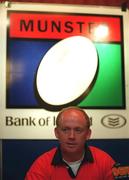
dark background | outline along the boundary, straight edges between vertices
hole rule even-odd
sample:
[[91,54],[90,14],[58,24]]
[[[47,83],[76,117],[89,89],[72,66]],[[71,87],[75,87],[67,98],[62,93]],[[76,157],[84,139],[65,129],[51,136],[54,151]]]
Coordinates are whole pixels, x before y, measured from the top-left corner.
[[[2,180],[24,180],[24,175],[25,177],[26,172],[34,160],[40,155],[44,152],[52,148],[53,147],[58,145],[58,141],[56,140],[3,140],[2,142],[3,160],[2,158],[3,166],[3,176]],[[128,165],[129,167],[129,139],[95,139],[93,140],[89,140],[88,144],[91,145],[98,147],[104,150],[112,156],[116,162],[120,163],[122,165]]]

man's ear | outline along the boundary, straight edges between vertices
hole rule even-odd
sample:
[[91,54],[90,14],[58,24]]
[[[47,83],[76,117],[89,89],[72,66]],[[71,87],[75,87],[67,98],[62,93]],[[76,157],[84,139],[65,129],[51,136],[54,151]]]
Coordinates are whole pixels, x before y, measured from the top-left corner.
[[88,129],[87,135],[86,136],[86,140],[89,140],[91,136],[92,131],[90,130],[92,129]]
[[55,136],[58,140],[58,128],[56,126],[54,130]]

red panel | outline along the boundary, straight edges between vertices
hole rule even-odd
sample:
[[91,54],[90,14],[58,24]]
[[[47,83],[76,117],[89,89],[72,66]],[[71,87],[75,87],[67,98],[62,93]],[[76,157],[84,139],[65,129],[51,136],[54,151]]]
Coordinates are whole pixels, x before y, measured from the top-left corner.
[[40,14],[34,13],[36,14],[30,13],[11,13],[10,16],[10,29],[9,33],[10,37],[17,38],[36,38],[61,39],[65,38],[69,36],[77,35],[81,35],[86,36],[90,38],[94,41],[96,41],[94,34],[95,32],[96,27],[100,25],[105,25],[107,26],[109,30],[109,34],[106,38],[97,40],[98,41],[104,41],[117,42],[121,41],[120,24],[120,18],[118,17],[104,16],[94,16],[78,15],[58,14],[48,14],[38,13]]

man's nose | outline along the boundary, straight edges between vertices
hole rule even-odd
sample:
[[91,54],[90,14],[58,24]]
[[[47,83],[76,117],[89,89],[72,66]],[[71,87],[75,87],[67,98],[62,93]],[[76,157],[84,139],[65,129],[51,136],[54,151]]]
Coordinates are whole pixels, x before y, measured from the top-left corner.
[[75,137],[75,131],[74,130],[70,130],[69,137],[69,138],[74,139]]

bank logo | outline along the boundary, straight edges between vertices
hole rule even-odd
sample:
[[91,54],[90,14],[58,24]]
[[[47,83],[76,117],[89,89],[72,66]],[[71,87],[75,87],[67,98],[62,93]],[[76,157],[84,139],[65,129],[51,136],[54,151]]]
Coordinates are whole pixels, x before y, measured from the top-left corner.
[[113,129],[117,128],[121,128],[121,127],[125,126],[126,122],[126,118],[121,115],[117,114],[109,114],[105,116],[101,119],[101,121],[102,125],[108,128],[113,128]]

